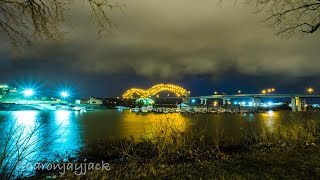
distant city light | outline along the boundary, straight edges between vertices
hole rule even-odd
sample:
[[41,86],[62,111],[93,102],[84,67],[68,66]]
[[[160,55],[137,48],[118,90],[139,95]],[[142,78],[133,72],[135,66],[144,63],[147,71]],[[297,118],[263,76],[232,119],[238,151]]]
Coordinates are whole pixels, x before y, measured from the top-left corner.
[[236,101],[235,100],[234,105],[237,105],[239,103]]
[[215,91],[214,94],[217,95],[218,93],[219,92]]
[[194,99],[192,99],[191,102],[194,103],[197,101]]
[[269,105],[267,106],[272,106],[274,104],[271,102],[266,103]]
[[27,89],[23,91],[24,96],[28,97],[33,95],[34,93],[35,92],[31,89]]
[[244,106],[245,104],[246,106],[246,102],[244,101],[240,104]]
[[0,88],[8,88],[10,86],[6,85],[1,85],[0,83]]
[[238,94],[241,94],[241,90],[238,90]]

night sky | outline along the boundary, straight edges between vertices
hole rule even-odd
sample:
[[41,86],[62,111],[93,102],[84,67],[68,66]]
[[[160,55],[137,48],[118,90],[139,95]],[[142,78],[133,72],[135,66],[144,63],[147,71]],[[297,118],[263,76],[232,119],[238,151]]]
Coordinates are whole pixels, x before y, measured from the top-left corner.
[[191,91],[191,96],[208,95],[216,91],[234,94],[239,88],[242,92],[258,93],[264,88],[275,87],[279,93],[304,92],[306,87],[311,86],[320,91],[320,84],[319,33],[293,36],[289,38],[275,35],[274,29],[261,21],[267,16],[263,14],[253,14],[253,8],[240,5],[227,5],[219,6],[216,1],[208,0],[199,1],[189,0],[180,1],[162,0],[131,0],[123,2],[127,5],[123,10],[113,9],[109,14],[116,26],[108,37],[98,37],[94,26],[85,15],[86,9],[75,4],[71,15],[63,26],[66,35],[64,40],[57,42],[35,41],[31,47],[26,47],[18,52],[10,47],[10,42],[5,40],[0,42],[0,82],[21,86],[28,85],[38,86],[41,91],[50,93],[62,87],[71,88],[75,96],[82,97],[96,96],[105,97],[113,97],[120,96],[130,87],[148,88],[157,83],[175,83]]

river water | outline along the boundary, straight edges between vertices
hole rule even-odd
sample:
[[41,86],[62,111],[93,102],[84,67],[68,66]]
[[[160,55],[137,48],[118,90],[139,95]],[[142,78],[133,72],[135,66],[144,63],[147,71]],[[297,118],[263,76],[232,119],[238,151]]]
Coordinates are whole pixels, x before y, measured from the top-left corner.
[[[190,114],[176,113],[172,114],[138,113],[133,113],[126,110],[121,111],[117,110],[103,110],[88,112],[82,112],[62,110],[44,112],[38,111],[0,111],[0,131],[1,143],[0,150],[3,150],[5,137],[9,134],[13,132],[16,136],[11,137],[10,140],[17,141],[15,138],[19,137],[23,139],[29,133],[34,132],[32,140],[28,143],[33,142],[27,147],[47,147],[41,151],[33,153],[30,159],[38,160],[49,159],[56,154],[60,154],[71,153],[77,151],[87,143],[100,139],[111,137],[128,137],[131,135],[134,137],[147,136],[151,134],[154,130],[163,128],[165,122],[169,122],[181,131],[185,131],[193,124],[206,128],[209,133],[213,132],[217,129],[224,131],[224,136],[235,138],[243,136],[242,132],[239,128],[246,129],[253,127],[263,127],[272,131],[278,123],[280,124],[289,118],[301,116],[288,111],[268,111],[264,113],[248,114]],[[37,130],[33,132],[34,129],[39,129]]]

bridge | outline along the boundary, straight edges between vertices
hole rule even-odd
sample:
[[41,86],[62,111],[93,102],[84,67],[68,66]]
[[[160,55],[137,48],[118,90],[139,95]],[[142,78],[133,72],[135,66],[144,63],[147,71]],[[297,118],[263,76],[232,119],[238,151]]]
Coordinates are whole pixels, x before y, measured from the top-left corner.
[[122,97],[126,99],[134,98],[133,95],[137,95],[141,98],[148,98],[156,95],[162,91],[168,91],[174,93],[178,98],[182,98],[184,103],[190,104],[192,99],[200,99],[202,105],[207,105],[207,99],[223,99],[223,106],[229,105],[232,99],[240,99],[242,98],[251,99],[252,105],[254,107],[261,107],[261,99],[266,98],[286,98],[291,99],[291,107],[293,112],[306,111],[306,104],[307,106],[306,99],[309,98],[320,98],[320,94],[272,94],[274,93],[266,94],[241,94],[229,95],[225,94],[219,95],[212,95],[204,96],[190,97],[190,92],[183,88],[179,86],[172,84],[157,84],[146,90],[137,88],[133,88],[128,90],[124,93]]
[[146,90],[137,88],[132,88],[126,91],[122,96],[125,99],[133,98],[133,95],[137,95],[142,98],[147,98],[153,96],[162,91],[168,91],[173,93],[178,97],[186,97],[190,96],[190,91],[188,91],[185,89],[179,86],[172,84],[157,84]]
[[293,112],[307,111],[306,110],[306,99],[309,98],[320,98],[320,94],[245,94],[227,95],[223,94],[225,95],[214,95],[204,96],[192,97],[182,98],[184,99],[184,103],[190,103],[191,98],[192,99],[200,99],[202,105],[207,105],[207,100],[210,99],[222,99],[223,101],[223,105],[225,106],[229,104],[230,104],[231,99],[239,99],[243,98],[250,99],[253,105],[253,107],[260,107],[261,105],[261,99],[266,98],[287,98],[291,99],[291,107]]

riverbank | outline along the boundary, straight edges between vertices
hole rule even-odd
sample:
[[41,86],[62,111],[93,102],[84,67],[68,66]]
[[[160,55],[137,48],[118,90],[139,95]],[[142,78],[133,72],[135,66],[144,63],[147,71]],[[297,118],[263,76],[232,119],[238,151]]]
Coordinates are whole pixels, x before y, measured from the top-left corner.
[[[246,152],[230,153],[223,158],[221,157],[217,159],[201,159],[188,162],[170,163],[147,162],[131,160],[120,163],[111,163],[111,171],[95,171],[89,172],[82,178],[91,179],[201,179],[284,179],[320,179],[320,153],[319,148],[307,147],[298,150],[293,148],[261,148],[250,149]],[[61,176],[55,176],[59,179],[73,179],[78,177],[72,173],[68,173],[67,175]]]
[[[230,178],[251,179],[272,178],[297,179],[308,178],[315,179],[320,178],[320,122],[316,115],[311,119],[300,119],[296,120],[292,119],[286,126],[276,126],[273,130],[263,129],[258,130],[254,128],[242,129],[243,134],[240,141],[236,141],[230,137],[224,136],[224,131],[217,129],[214,133],[208,134],[202,129],[195,125],[183,132],[171,124],[168,119],[163,122],[169,124],[156,127],[152,133],[137,139],[132,138],[122,139],[106,139],[88,144],[79,154],[80,159],[75,162],[98,162],[102,160],[110,163],[111,170],[107,171],[94,171],[88,172],[81,178],[92,179],[122,179],[126,178],[135,179],[190,179],[197,178],[210,179],[214,178],[223,179]],[[44,177],[54,177],[58,179],[73,179],[78,177],[72,172],[68,172],[62,176],[57,172],[43,172],[44,174],[39,173],[35,178]]]
[[29,106],[20,104],[8,103],[0,103],[0,111],[18,111],[33,110],[40,110],[34,107]]

